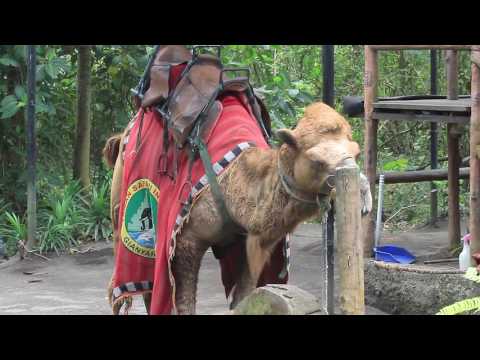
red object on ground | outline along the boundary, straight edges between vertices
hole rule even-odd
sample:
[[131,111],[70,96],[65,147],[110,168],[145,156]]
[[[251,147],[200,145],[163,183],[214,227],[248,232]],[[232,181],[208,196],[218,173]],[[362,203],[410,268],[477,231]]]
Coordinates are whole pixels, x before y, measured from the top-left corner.
[[[181,229],[188,215],[188,209],[184,209],[184,204],[190,194],[191,186],[187,183],[188,173],[188,155],[184,152],[178,153],[178,173],[174,181],[168,174],[172,174],[174,155],[174,146],[170,146],[167,158],[169,168],[167,175],[159,173],[159,160],[163,147],[163,129],[160,115],[154,111],[145,112],[141,132],[141,144],[137,152],[136,146],[142,109],[131,124],[131,129],[124,152],[124,169],[120,210],[121,241],[117,243],[117,254],[114,272],[114,303],[125,296],[152,291],[151,314],[170,314],[174,312],[175,284],[171,270],[172,251],[174,250],[176,235]],[[223,108],[207,138],[206,143],[212,162],[221,165],[218,175],[248,146],[269,148],[256,121],[246,106],[235,97],[227,96],[221,100]],[[271,261],[264,271],[259,282],[259,287],[269,283],[286,283],[288,279],[288,242],[283,240],[275,251]],[[227,296],[234,285],[238,274],[236,263],[241,244],[237,244],[230,249],[220,261],[222,280]],[[192,184],[196,187],[200,186],[199,181],[205,183],[203,163],[198,158],[192,168]]]

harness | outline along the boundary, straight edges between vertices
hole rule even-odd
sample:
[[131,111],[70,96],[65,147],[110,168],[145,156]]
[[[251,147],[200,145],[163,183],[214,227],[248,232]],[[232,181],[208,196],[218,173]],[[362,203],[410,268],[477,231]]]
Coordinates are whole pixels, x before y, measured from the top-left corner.
[[321,203],[322,199],[326,198],[330,194],[332,189],[335,188],[335,174],[329,174],[326,180],[319,191],[315,193],[308,193],[302,190],[297,186],[294,178],[286,173],[282,167],[280,159],[278,159],[278,171],[281,183],[286,193],[293,198],[298,201],[303,203],[317,206],[322,207]]
[[[223,95],[231,94],[237,97],[255,118],[267,142],[270,143],[271,135],[271,125],[267,110],[260,98],[256,96],[250,82],[250,71],[245,68],[225,68],[220,60],[221,54],[221,46],[194,46],[191,55],[182,47],[175,44],[165,46],[156,46],[142,78],[134,91],[135,103],[145,109],[152,108],[160,114],[164,125],[164,148],[159,160],[159,171],[175,180],[177,170],[176,163],[179,151],[184,150],[188,152],[189,160],[189,167],[187,184],[191,184],[191,174],[193,163],[200,157],[205,171],[217,211],[222,218],[222,249],[237,241],[238,235],[246,233],[244,228],[233,220],[219,185],[204,139],[222,109],[218,99]],[[172,145],[174,149],[174,162],[172,174],[168,174],[167,154]],[[205,47],[216,48],[217,52],[216,56],[199,53]],[[182,71],[175,84],[172,83],[171,75],[172,70]],[[242,73],[247,76],[230,78],[228,74]],[[173,144],[170,143],[169,134],[173,137]],[[221,251],[217,248],[215,252],[217,257]]]

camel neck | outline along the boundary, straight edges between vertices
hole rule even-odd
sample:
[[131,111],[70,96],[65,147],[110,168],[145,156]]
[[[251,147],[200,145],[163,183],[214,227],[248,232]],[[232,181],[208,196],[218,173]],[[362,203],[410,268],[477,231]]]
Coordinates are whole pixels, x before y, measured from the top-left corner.
[[280,203],[286,204],[283,211],[285,219],[290,221],[296,225],[299,221],[303,221],[313,216],[318,211],[326,210],[329,206],[329,196],[306,192],[303,191],[296,186],[293,175],[293,158],[288,154],[283,158],[279,148],[277,149],[272,166],[274,186],[275,197],[279,200]]

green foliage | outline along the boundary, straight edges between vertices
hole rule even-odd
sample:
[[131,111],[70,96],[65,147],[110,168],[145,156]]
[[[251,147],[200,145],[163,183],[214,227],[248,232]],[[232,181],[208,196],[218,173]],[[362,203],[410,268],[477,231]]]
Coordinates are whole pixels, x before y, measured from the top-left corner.
[[399,158],[401,159],[393,160],[388,162],[383,165],[383,170],[386,171],[403,171],[407,169],[408,165],[408,159],[404,158]]
[[441,309],[436,315],[458,315],[466,313],[471,313],[480,312],[480,297],[475,297],[477,298],[473,298],[460,301],[448,306]]
[[112,231],[110,215],[110,205],[109,194],[111,183],[108,181],[100,185],[99,188],[93,187],[91,189],[89,200],[83,199],[82,198],[84,207],[83,210],[85,226],[86,228],[83,234],[86,237],[91,238],[95,241],[104,240],[108,240],[112,234]]
[[53,188],[51,192],[43,205],[39,218],[42,224],[40,228],[41,235],[39,245],[40,252],[45,252],[54,251],[58,253],[69,248],[71,246],[75,246],[79,244],[78,237],[80,233],[79,228],[83,221],[83,219],[80,205],[81,188],[78,182],[72,182],[63,189]]
[[[77,50],[75,46],[37,45],[37,134],[38,154],[37,177],[42,199],[52,188],[63,189],[72,177],[72,164],[76,109]],[[305,106],[322,98],[322,46],[302,45],[228,45],[222,50],[223,62],[229,66],[249,67],[254,88],[264,98],[271,115],[274,129],[294,126],[303,113]],[[111,134],[122,130],[134,114],[130,90],[135,87],[143,71],[153,47],[144,45],[97,45],[92,47],[92,90],[91,113],[92,118],[91,159],[91,181],[100,185],[109,174],[102,162],[101,152],[106,140]],[[11,204],[10,210],[20,215],[25,212],[26,196],[25,160],[26,156],[24,115],[26,104],[26,47],[22,45],[0,45],[0,185],[3,199]],[[379,169],[398,171],[429,168],[429,124],[394,121],[386,121],[380,123],[378,145]],[[428,51],[391,51],[381,53],[379,60],[379,96],[393,96],[429,93],[430,60]],[[403,211],[393,219],[396,224],[416,224],[425,222],[429,215],[430,183],[387,185],[385,195],[385,214],[388,218],[400,208],[416,204],[416,206]],[[342,97],[348,95],[363,95],[364,52],[363,45],[337,45],[335,49],[335,94],[337,110],[341,110]],[[470,62],[468,52],[459,52],[459,93],[468,95],[470,83]],[[354,139],[363,146],[364,121],[359,118],[348,119],[352,126]],[[89,221],[96,224],[88,233],[93,238],[107,238],[108,230],[104,232],[97,217],[93,214]],[[439,51],[439,94],[446,94],[446,84],[443,53]],[[440,210],[446,211],[448,199],[446,181],[437,183]],[[439,127],[439,159],[445,159],[447,146],[446,130]],[[468,184],[464,182],[461,200],[462,211],[468,212]],[[466,157],[469,150],[468,137],[461,138],[460,155]]]
[[[95,241],[108,240],[112,233],[111,227],[109,194],[110,184],[108,179],[98,187],[92,186],[90,191],[82,189],[78,182],[71,182],[65,186],[46,186],[40,194],[38,221],[38,228],[39,240],[38,249],[42,254],[54,251],[58,254],[74,246],[78,246],[83,241],[92,239]],[[11,205],[0,199],[0,234],[5,240],[7,247],[7,256],[13,256],[17,251],[17,245],[19,241],[27,242],[27,230],[24,218],[18,216],[14,213],[6,211]]]
[[17,248],[20,241],[26,244],[27,238],[27,227],[24,218],[19,218],[16,214],[6,211],[5,216],[4,223],[0,225],[0,234],[4,239],[6,246],[6,254],[9,256],[13,256],[17,252]]

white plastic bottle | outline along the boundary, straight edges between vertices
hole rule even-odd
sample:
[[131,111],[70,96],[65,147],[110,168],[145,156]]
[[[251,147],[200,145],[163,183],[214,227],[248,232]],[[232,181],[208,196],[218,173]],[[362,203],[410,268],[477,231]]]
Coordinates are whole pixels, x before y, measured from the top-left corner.
[[470,237],[471,236],[467,235],[462,238],[464,244],[463,249],[459,256],[459,267],[461,271],[466,271],[470,265]]

